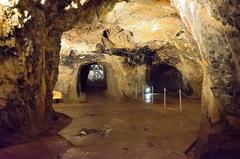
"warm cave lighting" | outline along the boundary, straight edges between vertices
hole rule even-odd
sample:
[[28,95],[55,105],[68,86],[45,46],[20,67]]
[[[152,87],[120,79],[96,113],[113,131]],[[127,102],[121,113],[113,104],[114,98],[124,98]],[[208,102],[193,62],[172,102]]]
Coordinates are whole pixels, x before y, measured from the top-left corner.
[[19,0],[0,0],[0,5],[7,6],[13,6],[17,4],[18,4]]

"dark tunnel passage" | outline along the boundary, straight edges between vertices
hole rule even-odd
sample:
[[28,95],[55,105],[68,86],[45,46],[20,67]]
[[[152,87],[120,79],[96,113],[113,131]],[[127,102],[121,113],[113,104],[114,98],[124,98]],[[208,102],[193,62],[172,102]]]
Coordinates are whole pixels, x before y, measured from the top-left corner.
[[106,74],[105,67],[102,65],[95,63],[89,63],[91,64],[86,64],[82,66],[81,65],[78,72],[77,81],[77,90],[78,96],[79,96],[81,92],[89,94],[91,93],[95,93],[104,92],[107,88],[106,78]]
[[185,94],[189,95],[192,95],[193,93],[191,86],[188,81],[184,81],[182,73],[174,67],[170,65],[166,64],[159,64],[151,66],[147,70],[147,83],[148,85],[153,87],[154,88],[154,92],[162,92],[164,89],[165,88],[170,92],[177,92],[180,88]]

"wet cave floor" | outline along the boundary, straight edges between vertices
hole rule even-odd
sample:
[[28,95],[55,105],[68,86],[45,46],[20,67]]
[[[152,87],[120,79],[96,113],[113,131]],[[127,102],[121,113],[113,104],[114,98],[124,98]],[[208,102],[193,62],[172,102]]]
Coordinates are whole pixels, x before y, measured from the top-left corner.
[[27,143],[6,148],[0,150],[0,159],[185,159],[184,152],[192,143],[196,138],[200,123],[200,100],[183,99],[183,112],[179,112],[179,102],[177,97],[168,97],[167,107],[163,109],[163,102],[160,100],[153,104],[147,104],[139,101],[127,100],[112,100],[114,98],[92,97],[86,102],[70,104],[64,103],[54,104],[55,110],[64,113],[73,118],[72,123],[58,133],[58,135],[47,137],[43,137],[37,140]]

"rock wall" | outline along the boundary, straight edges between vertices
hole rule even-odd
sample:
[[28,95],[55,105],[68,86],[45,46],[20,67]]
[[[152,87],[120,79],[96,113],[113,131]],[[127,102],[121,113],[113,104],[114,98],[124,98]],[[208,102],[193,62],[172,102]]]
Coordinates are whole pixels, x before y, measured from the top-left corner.
[[[71,1],[57,0],[46,1],[43,5],[40,1],[20,0],[16,7],[22,15],[26,10],[31,17],[26,16],[27,20],[21,27],[14,25],[10,25],[11,31],[3,31],[3,21],[0,17],[0,28],[1,37],[0,58],[0,102],[0,146],[4,146],[18,142],[24,141],[41,133],[51,128],[58,123],[60,115],[53,110],[51,105],[52,101],[52,91],[57,80],[59,63],[60,63],[60,72],[59,81],[65,83],[56,85],[61,87],[62,91],[75,99],[76,95],[76,77],[79,66],[85,62],[81,60],[82,56],[89,58],[93,57],[98,61],[106,64],[108,76],[107,80],[110,87],[108,93],[112,95],[129,96],[133,96],[135,91],[135,84],[145,82],[145,68],[149,65],[160,63],[166,63],[174,66],[178,68],[192,84],[196,88],[194,92],[199,92],[199,88],[198,84],[202,81],[201,75],[193,69],[204,70],[204,83],[209,86],[204,89],[205,95],[203,102],[208,103],[213,107],[206,106],[203,110],[207,110],[204,115],[210,116],[212,121],[217,121],[220,113],[216,113],[216,105],[231,100],[222,97],[216,99],[217,88],[212,77],[221,78],[222,85],[220,92],[223,91],[222,96],[232,94],[234,101],[237,97],[237,91],[228,93],[227,90],[233,90],[233,83],[223,83],[225,79],[216,74],[216,70],[207,68],[205,64],[209,63],[215,58],[212,56],[207,56],[216,45],[212,45],[208,43],[201,45],[205,40],[202,36],[202,41],[197,43],[202,47],[210,45],[212,48],[206,51],[206,55],[200,54],[193,39],[184,26],[176,11],[171,7],[167,1],[148,1],[145,3],[140,3],[136,0],[119,3],[113,0],[89,0],[83,6],[79,1],[74,0],[75,5],[71,6]],[[65,49],[65,53],[60,54],[61,45],[63,49],[64,43],[61,44],[62,39],[62,34],[72,28],[79,33],[80,41],[76,41],[76,50],[69,48]],[[227,66],[227,71],[222,74],[226,78],[233,75],[229,66],[225,64],[227,55],[233,55],[229,51],[226,55],[212,53],[224,61],[216,65]],[[213,36],[204,36],[208,38],[216,38],[215,43],[222,42],[223,46],[227,43],[224,39],[220,39],[226,34],[221,34],[210,27],[209,31]],[[123,13],[116,19],[111,19],[114,12]],[[223,49],[225,53],[231,48],[218,48],[220,53]],[[152,8],[152,12],[149,14],[146,8]],[[231,116],[231,121],[239,121]],[[216,120],[214,115],[209,115],[209,112],[216,114]],[[139,8],[142,12],[133,12]],[[229,38],[236,42],[238,38]],[[87,44],[87,49],[80,50]],[[83,41],[85,35],[88,39]],[[147,18],[147,22],[142,20]],[[160,18],[156,21],[156,17]],[[203,21],[201,23],[208,24]],[[237,62],[233,63],[237,66]]]
[[[0,90],[0,147],[25,141],[34,137],[56,126],[59,121],[59,118],[64,116],[53,111],[52,104],[52,91],[57,79],[58,71],[60,46],[62,33],[67,30],[87,13],[90,21],[94,19],[92,16],[96,11],[92,9],[95,5],[108,4],[110,7],[113,1],[100,1],[96,2],[90,1],[81,9],[71,8],[67,11],[65,9],[70,3],[63,0],[54,1],[46,1],[43,5],[40,1],[20,0],[18,4],[11,8],[8,7],[11,12],[8,14],[3,14],[2,5],[0,5],[0,33],[1,38],[0,43]],[[6,17],[17,9],[20,14],[24,15],[28,12],[27,21],[23,15],[21,20],[21,16]],[[75,2],[80,6],[80,2]]]
[[202,119],[203,117],[199,138],[195,145],[188,154],[192,158],[221,158],[221,156],[225,156],[229,158],[235,158],[239,155],[238,150],[240,149],[239,144],[239,127],[240,122],[239,105],[239,54],[238,56],[239,49],[237,45],[239,42],[239,20],[238,23],[236,13],[238,9],[238,2],[234,1],[220,1],[216,2],[214,1],[194,2],[190,0],[185,0],[183,1],[177,0],[172,1],[178,9],[182,18],[189,30],[197,41],[201,52],[201,61],[204,71],[204,75],[202,97]]
[[[115,79],[115,85],[108,88],[120,87],[113,92],[110,88],[106,93],[116,96],[123,96],[134,97],[137,82],[138,84],[138,90],[141,94],[141,85],[146,85],[146,68],[159,63],[165,63],[175,67],[184,75],[184,80],[192,86],[193,90],[193,96],[201,96],[201,89],[203,77],[202,67],[200,61],[201,57],[196,43],[178,16],[176,12],[167,1],[160,1],[156,2],[150,1],[143,3],[137,0],[127,2],[118,2],[107,12],[102,12],[105,14],[99,14],[93,23],[83,23],[80,21],[70,30],[64,33],[62,37],[62,46],[60,56],[61,57],[59,78],[56,89],[60,90],[64,84],[62,79],[65,75],[61,73],[62,64],[68,66],[70,72],[74,72],[82,64],[92,62],[105,62],[109,69],[107,75],[110,80],[109,83],[114,84],[111,79]],[[75,82],[71,82],[71,92],[76,92],[75,85],[76,85],[76,73],[72,73],[69,78],[74,79]],[[62,91],[67,96],[71,96],[66,94],[67,90]],[[150,12],[147,8],[151,8]],[[69,85],[68,81],[65,85]],[[119,16],[114,16],[116,14]]]
[[[90,54],[75,50],[73,54],[70,48],[68,51],[65,47],[61,52],[62,52],[61,64],[60,62],[58,82],[55,89],[63,93],[66,98],[66,102],[74,101],[78,101],[76,88],[79,68],[83,65],[96,62],[105,66],[106,67],[107,83],[108,88],[105,93],[109,95],[122,98],[123,97],[129,97],[134,98],[136,89],[138,89],[138,94],[141,94],[141,90],[143,85],[148,85],[146,80],[147,76],[147,72],[146,68],[155,65],[159,63],[168,63],[177,68],[183,75],[185,85],[190,84],[193,89],[193,96],[201,96],[202,72],[202,67],[195,61],[191,59],[180,57],[183,55],[176,47],[168,46],[160,51],[155,51],[158,49],[153,47],[151,48],[145,47],[138,49],[125,49],[115,48],[103,50],[97,50]],[[173,56],[174,53],[176,57]]]
[[80,77],[78,73],[81,66],[95,62],[102,65],[106,68],[106,75],[107,89],[104,93],[107,95],[112,96],[118,98],[131,97],[135,96],[136,87],[136,83],[138,83],[138,87],[139,95],[141,92],[141,85],[145,83],[145,66],[133,67],[128,66],[123,64],[124,58],[112,55],[112,56],[108,55],[104,55],[104,56],[100,58],[94,57],[90,59],[83,59],[82,62],[76,62],[73,67],[71,67],[72,63],[67,65],[61,63],[59,67],[59,74],[57,83],[54,89],[61,92],[65,98],[65,102],[76,102],[82,99],[78,97],[76,87],[78,78]]
[[[56,116],[51,107],[51,100],[52,88],[57,74],[53,75],[56,70],[48,68],[47,62],[50,61],[53,67],[59,64],[57,62],[52,56],[57,56],[57,53],[48,52],[48,48],[46,40],[53,41],[51,48],[58,50],[57,40],[61,35],[53,36],[49,36],[45,27],[44,13],[37,8],[32,7],[33,10],[30,10],[32,18],[29,22],[25,24],[23,28],[19,29],[15,28],[13,35],[16,42],[14,46],[10,49],[5,46],[1,46],[1,78],[1,108],[0,112],[1,120],[0,124],[1,126],[1,131],[0,146],[4,146],[13,143],[20,142],[25,139],[24,136],[31,137],[36,136],[39,132],[44,131],[50,128],[50,124],[57,123]],[[21,11],[29,9],[21,3],[19,3],[19,8]],[[3,53],[7,51],[7,54]]]

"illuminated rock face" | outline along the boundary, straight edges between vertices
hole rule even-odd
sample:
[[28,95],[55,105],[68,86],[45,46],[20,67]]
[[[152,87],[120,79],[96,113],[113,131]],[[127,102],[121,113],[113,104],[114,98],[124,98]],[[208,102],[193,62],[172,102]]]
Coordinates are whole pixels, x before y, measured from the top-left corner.
[[[86,7],[85,10],[78,10],[73,8],[66,12],[64,10],[64,6],[70,5],[64,1],[46,1],[43,6],[40,1],[35,1],[21,0],[16,7],[20,13],[28,12],[31,17],[21,28],[18,28],[14,25],[11,32],[2,32],[0,50],[0,90],[1,88],[0,97],[0,147],[15,143],[19,143],[35,137],[40,133],[48,130],[53,127],[57,126],[59,118],[64,117],[52,110],[52,94],[53,88],[57,79],[61,38],[62,32],[70,28],[73,23],[77,21],[76,14],[80,17],[85,11],[94,6],[91,1]],[[5,23],[0,24],[0,31],[4,30]],[[61,15],[61,20],[57,18],[60,13]],[[81,6],[80,1],[78,6]],[[98,4],[103,3],[99,1]]]
[[186,29],[175,9],[171,6],[169,1],[148,1],[134,0],[136,1],[125,2],[125,1],[116,3],[112,9],[107,12],[99,10],[105,14],[99,14],[94,23],[85,23],[80,21],[75,25],[73,29],[68,31],[63,34],[62,39],[60,56],[59,79],[55,88],[57,90],[62,91],[66,98],[77,101],[76,89],[77,73],[78,68],[87,63],[96,62],[104,63],[106,65],[107,73],[110,85],[105,93],[118,97],[126,96],[131,97],[135,96],[136,87],[138,87],[138,93],[141,94],[141,86],[149,84],[146,82],[147,74],[147,70],[160,63],[166,63],[178,69],[182,74],[184,79],[193,89],[193,96],[201,96],[201,88],[203,76],[200,60],[200,55],[196,43]]
[[[146,74],[145,70],[150,66],[161,63],[166,63],[177,68],[190,83],[196,96],[200,94],[202,88],[202,112],[203,120],[199,137],[195,146],[188,154],[197,158],[209,156],[218,152],[224,153],[239,150],[238,144],[240,116],[239,111],[240,95],[239,80],[240,82],[239,45],[240,41],[239,34],[240,23],[239,18],[239,1],[216,1],[171,0],[176,7],[177,11],[169,5],[169,1],[152,1],[136,0],[125,2],[118,2],[111,0],[101,1],[89,0],[82,6],[84,1],[66,2],[62,0],[54,1],[36,1],[20,0],[17,7],[22,14],[26,10],[31,17],[20,29],[11,26],[12,36],[4,29],[2,16],[0,19],[0,32],[1,36],[0,45],[0,107],[0,141],[1,147],[21,140],[17,137],[22,136],[28,138],[34,136],[51,127],[59,117],[53,110],[51,105],[52,99],[52,91],[57,80],[58,68],[60,73],[56,88],[61,88],[62,93],[71,92],[67,94],[77,99],[76,91],[77,73],[80,66],[90,62],[98,62],[103,64],[107,67],[108,85],[108,94],[118,96],[134,96],[135,82],[144,83]],[[232,149],[228,150],[224,144],[221,148],[221,143],[228,143]]]
[[[1,101],[0,106],[1,121],[0,122],[1,128],[0,133],[1,137],[0,142],[0,146],[5,146],[12,143],[22,142],[22,140],[26,140],[26,138],[19,139],[19,136],[26,136],[30,138],[36,135],[40,132],[49,129],[51,124],[55,123],[56,125],[57,114],[54,113],[51,107],[51,98],[45,98],[47,97],[51,97],[53,87],[56,76],[58,61],[56,57],[59,45],[56,39],[61,37],[59,32],[55,37],[48,34],[45,24],[44,14],[41,10],[34,7],[29,10],[27,9],[32,4],[24,4],[24,0],[19,3],[19,10],[22,11],[27,10],[31,13],[32,19],[21,28],[12,28],[15,30],[10,34],[1,40],[9,41],[9,39],[14,38],[15,43],[10,46],[8,42],[2,44],[0,48],[1,56],[0,72],[1,72],[0,78],[1,82],[0,89],[2,90],[0,94]],[[50,48],[48,44],[52,46]],[[50,66],[48,62],[52,64]]]
[[[188,0],[182,1],[174,0],[175,4],[180,12],[183,20],[196,39],[200,47],[204,72],[204,78],[202,96],[202,105],[203,121],[201,127],[201,134],[194,148],[189,153],[190,157],[191,155],[206,158],[221,158],[221,156],[228,156],[228,158],[238,158],[239,156],[238,150],[240,148],[238,143],[240,142],[238,138],[240,130],[238,124],[240,124],[239,102],[240,96],[239,77],[239,48],[238,46],[240,41],[239,34],[239,24],[237,13],[239,10],[239,2],[235,1],[228,2],[224,1],[220,1],[216,2],[210,1],[198,3]],[[219,144],[224,142],[221,148]]]

